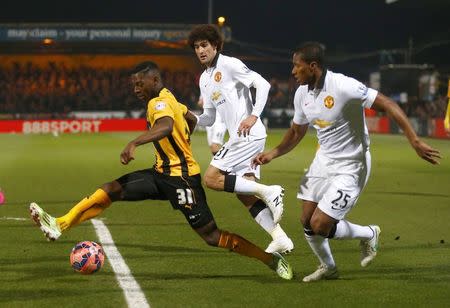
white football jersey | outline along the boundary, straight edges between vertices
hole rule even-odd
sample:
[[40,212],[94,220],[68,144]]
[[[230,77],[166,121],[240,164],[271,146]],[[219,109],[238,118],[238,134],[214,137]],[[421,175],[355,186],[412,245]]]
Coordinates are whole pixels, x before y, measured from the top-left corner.
[[[215,65],[209,67],[202,73],[199,83],[201,95],[204,101],[203,108],[215,108],[226,126],[228,131],[230,140],[239,138],[237,133],[240,123],[252,113],[253,107],[251,94],[249,89],[258,78],[262,78],[259,74],[251,70],[239,59],[219,54]],[[266,130],[259,116],[257,121],[250,131],[249,140],[254,140],[261,139],[266,137]]]
[[317,131],[317,135],[320,147],[319,151],[324,155],[332,159],[363,159],[365,152],[368,150],[370,141],[364,115],[364,108],[370,108],[375,100],[378,92],[374,89],[368,88],[360,82],[354,79],[341,74],[334,73],[328,70],[324,70],[319,86],[315,89],[309,89],[307,85],[299,87],[295,93],[294,102],[295,112],[293,122],[298,125],[310,123]]

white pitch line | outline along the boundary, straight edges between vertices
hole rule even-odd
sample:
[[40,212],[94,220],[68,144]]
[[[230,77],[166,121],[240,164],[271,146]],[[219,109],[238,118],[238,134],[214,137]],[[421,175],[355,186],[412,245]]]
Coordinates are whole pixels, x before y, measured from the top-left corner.
[[115,274],[117,280],[120,286],[123,290],[128,307],[148,308],[150,307],[141,288],[132,275],[131,272],[114,243],[110,231],[103,222],[97,219],[92,219],[91,221],[96,231],[97,235],[106,254],[109,262]]
[[29,220],[28,218],[16,217],[8,217],[4,216],[0,218],[0,220],[9,220],[24,221]]

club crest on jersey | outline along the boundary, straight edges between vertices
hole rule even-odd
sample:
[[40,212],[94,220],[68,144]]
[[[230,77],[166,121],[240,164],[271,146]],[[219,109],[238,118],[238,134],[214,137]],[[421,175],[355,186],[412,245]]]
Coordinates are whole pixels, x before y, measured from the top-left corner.
[[219,72],[216,72],[214,76],[214,80],[217,82],[220,82],[222,78],[222,76],[221,72],[217,71]]
[[324,100],[324,104],[326,108],[331,109],[334,105],[334,99],[333,97],[328,95]]
[[161,110],[165,109],[166,105],[166,103],[164,102],[159,102],[155,105],[155,109],[157,110]]

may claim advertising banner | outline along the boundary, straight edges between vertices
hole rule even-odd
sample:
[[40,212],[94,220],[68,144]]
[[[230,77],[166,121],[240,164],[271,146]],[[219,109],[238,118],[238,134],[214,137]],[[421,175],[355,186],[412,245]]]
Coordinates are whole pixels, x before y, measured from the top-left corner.
[[145,130],[147,124],[145,119],[101,119],[97,120],[87,119],[68,119],[66,120],[8,120],[0,121],[0,133],[17,133],[30,134],[55,133],[90,133],[107,132],[130,131],[141,131]]

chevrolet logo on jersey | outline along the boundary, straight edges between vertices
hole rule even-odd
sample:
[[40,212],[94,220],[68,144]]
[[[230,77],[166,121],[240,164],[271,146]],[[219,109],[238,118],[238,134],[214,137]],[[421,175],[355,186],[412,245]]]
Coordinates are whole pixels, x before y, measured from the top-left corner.
[[220,82],[222,77],[222,76],[221,72],[216,72],[214,76],[214,79],[216,82]]
[[220,98],[221,94],[222,93],[218,91],[214,91],[216,92],[213,92],[211,96],[211,100],[215,102],[216,101]]
[[316,119],[314,122],[314,125],[316,125],[320,127],[321,128],[325,128],[333,124],[333,122],[328,122],[330,121]]
[[324,100],[324,104],[326,108],[331,109],[334,105],[334,98],[331,96],[326,96]]

